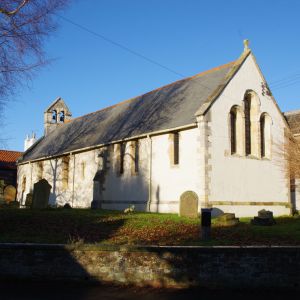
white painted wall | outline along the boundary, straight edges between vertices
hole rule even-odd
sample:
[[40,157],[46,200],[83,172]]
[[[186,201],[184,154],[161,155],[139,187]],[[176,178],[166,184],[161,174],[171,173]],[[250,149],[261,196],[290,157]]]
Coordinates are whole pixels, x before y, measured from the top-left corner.
[[[49,183],[52,187],[50,193],[49,204],[52,205],[62,206],[66,203],[70,203],[74,207],[89,207],[92,200],[93,192],[93,181],[97,168],[97,159],[98,161],[96,150],[92,150],[90,151],[70,156],[69,167],[68,185],[66,189],[63,187],[62,180],[62,158],[48,160],[44,160],[43,164],[43,176]],[[18,199],[22,200],[22,180],[23,176],[26,176],[26,184],[25,195],[31,191],[33,191],[33,186],[38,180],[38,170],[37,163],[28,163],[23,165],[18,166]],[[73,173],[74,165],[74,158],[75,160],[75,174]],[[85,163],[84,172],[84,174],[82,164]],[[74,190],[73,187],[73,179],[74,181]]]
[[[111,201],[111,204],[106,203],[103,207],[113,209],[123,209],[132,204],[139,210],[149,210],[155,212],[179,212],[179,199],[181,194],[188,190],[192,190],[197,193],[200,185],[198,176],[199,168],[196,163],[198,153],[197,140],[198,128],[179,132],[180,161],[178,165],[170,164],[169,149],[171,142],[168,134],[157,135],[150,138],[145,138],[140,140],[139,173],[133,176],[131,172],[131,160],[129,147],[127,145],[124,164],[124,173],[119,175],[118,170],[112,167],[108,173],[107,178],[106,189],[103,194],[104,201]],[[150,153],[152,150],[151,173],[149,168],[150,164]],[[113,157],[112,161],[117,158]],[[148,196],[150,191],[151,197]]]
[[169,154],[169,150],[170,144],[169,135],[161,135],[153,137],[152,147],[153,155],[152,171],[151,206],[151,211],[164,212],[179,212],[179,201],[181,194],[187,191],[194,191],[199,195],[201,187],[199,164],[199,146],[198,138],[199,132],[198,128],[178,132],[179,134],[179,165],[174,165],[170,163]]
[[125,146],[124,165],[124,174],[119,174],[118,153],[115,145],[113,150],[110,151],[110,167],[106,177],[105,185],[105,190],[102,197],[105,202],[101,207],[108,209],[119,209],[123,210],[131,205],[135,205],[136,210],[147,210],[148,192],[149,170],[148,160],[150,147],[149,141],[145,138],[139,140],[139,154],[138,173],[134,174],[132,171],[133,158],[131,154],[130,146],[130,142],[127,142]]
[[[130,142],[126,143],[124,162],[124,173],[120,176],[118,163],[116,164],[118,152],[110,148],[108,170],[104,185],[105,189],[100,197],[104,200],[102,207],[108,209],[124,209],[133,204],[137,210],[149,210],[157,212],[170,212],[179,213],[179,199],[181,194],[188,190],[199,192],[200,185],[199,176],[199,166],[196,162],[199,155],[199,148],[197,144],[198,128],[180,131],[179,135],[180,159],[179,165],[171,165],[169,155],[169,149],[172,145],[168,134],[159,135],[148,138],[139,139],[139,171],[134,175],[132,171],[132,157],[130,151]],[[98,169],[99,161],[99,149],[80,153],[70,156],[68,188],[64,189],[62,183],[62,158],[54,159],[44,161],[43,177],[52,185],[49,204],[61,206],[68,202],[74,207],[90,207],[93,197],[93,179]],[[38,170],[37,163],[19,165],[18,183],[19,181],[18,199],[22,198],[21,183],[24,175],[27,179],[25,195],[33,188],[33,184],[38,181]],[[149,188],[150,180],[149,168],[151,146],[152,148],[152,157],[151,188]],[[74,184],[73,178],[74,158],[75,160],[75,167]],[[151,199],[148,197],[151,189]]]
[[[209,162],[211,166],[210,177],[210,190],[209,201],[268,202],[289,202],[289,183],[284,174],[284,163],[281,156],[275,154],[279,152],[277,144],[284,144],[284,131],[285,125],[280,113],[269,96],[263,96],[261,92],[262,91],[261,84],[263,80],[257,68],[251,55],[250,55],[241,68],[228,85],[224,91],[210,109],[211,134],[209,138],[211,143],[211,158]],[[260,113],[267,112],[271,117],[273,122],[271,130],[273,143],[271,160],[266,160],[259,158],[252,158],[243,156],[239,157],[231,154],[230,149],[229,113],[232,106],[237,105],[243,106],[243,101],[246,90],[252,90],[256,92],[260,100]],[[234,212],[239,216],[251,216],[255,212],[263,208],[271,210],[280,215],[289,213],[289,209],[284,207],[268,207],[260,206],[255,208],[247,206],[231,207],[220,207],[218,208],[226,212]]]

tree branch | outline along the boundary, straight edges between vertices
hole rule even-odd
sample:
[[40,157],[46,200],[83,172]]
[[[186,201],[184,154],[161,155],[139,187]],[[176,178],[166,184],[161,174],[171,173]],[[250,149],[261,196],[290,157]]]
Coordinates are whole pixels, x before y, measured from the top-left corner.
[[14,15],[18,13],[29,1],[30,0],[23,0],[20,4],[16,9],[12,11],[8,11],[0,7],[0,13],[7,15],[5,16],[9,16],[9,17]]

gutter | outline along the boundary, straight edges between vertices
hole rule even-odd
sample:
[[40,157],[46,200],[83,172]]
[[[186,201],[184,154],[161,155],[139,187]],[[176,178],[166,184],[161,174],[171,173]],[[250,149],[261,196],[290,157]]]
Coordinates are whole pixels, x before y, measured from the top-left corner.
[[152,199],[152,140],[150,135],[148,135],[149,147],[150,148],[149,155],[149,168],[148,185],[148,204],[147,202],[148,211],[150,212],[151,205]]
[[70,156],[73,155],[73,171],[72,186],[72,207],[74,207],[74,191],[75,193],[74,189],[75,175],[75,154],[71,153],[70,152]]
[[71,154],[71,153],[74,154],[87,151],[96,149],[108,146],[112,144],[116,144],[118,143],[125,142],[138,139],[139,138],[146,138],[152,136],[168,133],[179,130],[189,129],[193,128],[197,128],[197,122],[186,125],[172,128],[173,129],[167,129],[163,130],[155,131],[151,133],[147,133],[126,138],[110,142],[111,143],[105,143],[87,147],[81,148],[80,149],[67,151],[56,155],[51,155],[23,162],[17,163],[17,166],[27,164],[31,162],[36,162],[44,160],[52,159]]

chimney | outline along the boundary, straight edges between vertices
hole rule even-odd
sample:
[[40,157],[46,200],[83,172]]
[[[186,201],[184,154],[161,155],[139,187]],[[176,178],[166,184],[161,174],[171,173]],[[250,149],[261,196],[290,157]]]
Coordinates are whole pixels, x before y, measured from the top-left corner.
[[29,135],[27,135],[24,143],[24,151],[25,151],[31,147],[36,141],[37,140],[36,138],[36,134],[34,133],[33,132],[30,138]]

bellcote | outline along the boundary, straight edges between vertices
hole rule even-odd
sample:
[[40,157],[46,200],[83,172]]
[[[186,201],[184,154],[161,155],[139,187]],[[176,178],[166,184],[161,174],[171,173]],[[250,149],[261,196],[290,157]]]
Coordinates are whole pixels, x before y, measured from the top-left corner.
[[44,113],[44,134],[45,136],[57,128],[57,127],[70,120],[72,115],[69,109],[62,98],[60,97],[59,97],[48,107]]

